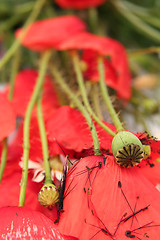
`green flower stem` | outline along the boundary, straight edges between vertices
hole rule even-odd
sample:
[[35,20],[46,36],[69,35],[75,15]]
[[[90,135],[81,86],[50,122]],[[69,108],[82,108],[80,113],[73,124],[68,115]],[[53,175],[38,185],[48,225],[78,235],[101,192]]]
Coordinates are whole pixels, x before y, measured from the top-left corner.
[[129,58],[130,57],[138,55],[150,54],[155,53],[160,53],[160,47],[151,47],[149,48],[141,49],[133,50],[129,50],[127,51],[128,53]]
[[100,107],[100,100],[98,92],[99,90],[97,83],[93,83],[92,85],[93,85],[92,87],[93,91],[91,92],[91,96],[95,112],[96,112],[98,118],[101,120],[103,119],[103,117]]
[[13,97],[15,82],[16,77],[19,67],[21,58],[20,49],[18,49],[17,53],[16,53],[12,63],[12,66],[11,73],[9,87],[10,87],[9,89],[9,93],[8,98],[11,102],[13,98]]
[[83,100],[88,112],[89,112],[89,113],[98,124],[107,132],[112,136],[115,136],[115,133],[102,122],[96,115],[93,111],[90,105],[87,95],[85,87],[84,82],[83,76],[80,68],[80,64],[79,62],[78,55],[74,53],[72,53],[72,57],[73,63],[77,78],[77,80],[81,93]]
[[89,20],[88,18],[89,22],[89,23],[91,31],[96,34],[98,29],[98,12],[96,8],[89,8],[88,11]]
[[116,112],[115,111],[115,110],[110,99],[107,87],[105,82],[104,73],[104,66],[102,57],[99,57],[98,60],[98,69],[100,77],[100,86],[101,92],[105,102],[107,108],[110,115],[115,126],[117,130],[117,132],[123,130],[124,130]]
[[0,172],[0,182],[1,182],[3,175],[4,170],[6,165],[7,155],[8,150],[7,143],[7,139],[6,137],[3,141],[3,146],[1,155],[1,159]]
[[20,193],[19,202],[19,206],[24,206],[25,200],[26,189],[27,185],[28,171],[28,167],[29,149],[30,148],[29,141],[29,137],[30,121],[33,108],[37,100],[38,95],[42,87],[44,82],[44,78],[47,67],[48,62],[51,55],[51,51],[46,51],[42,57],[39,73],[39,75],[30,100],[28,105],[27,108],[24,120],[23,139],[23,167],[22,176]]
[[92,135],[94,147],[94,151],[95,155],[100,155],[100,149],[99,142],[96,130],[93,122],[89,114],[86,110],[84,106],[82,105],[80,101],[77,97],[70,89],[66,83],[64,81],[61,75],[55,66],[52,66],[50,70],[51,70],[53,77],[54,75],[55,80],[60,86],[63,90],[68,96],[75,104],[78,108],[85,118],[88,124]]
[[3,57],[0,62],[0,71],[2,68],[10,59],[17,50],[21,44],[21,42],[28,30],[28,28],[35,20],[39,14],[43,7],[45,2],[47,1],[45,0],[37,0],[34,6],[33,10],[26,21],[23,27],[23,29],[19,38],[20,39],[16,39],[13,43],[9,49]]
[[110,1],[114,6],[119,13],[123,16],[135,26],[137,30],[138,29],[143,33],[147,35],[152,39],[157,42],[160,43],[160,32],[155,29],[151,27],[143,21],[138,17],[134,15],[131,11],[123,2],[124,1],[115,0],[114,1]]
[[50,169],[49,158],[48,145],[46,133],[44,121],[43,117],[41,101],[42,99],[41,93],[39,97],[38,96],[37,105],[37,116],[39,128],[40,135],[41,139],[42,147],[43,156],[45,172],[45,184],[49,184],[48,183],[52,184],[51,174]]

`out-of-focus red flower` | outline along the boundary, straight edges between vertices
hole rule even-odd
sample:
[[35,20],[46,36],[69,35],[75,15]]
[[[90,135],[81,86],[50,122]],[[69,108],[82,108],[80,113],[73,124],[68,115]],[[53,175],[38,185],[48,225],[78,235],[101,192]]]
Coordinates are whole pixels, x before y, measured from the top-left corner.
[[122,168],[116,164],[114,157],[108,156],[106,161],[104,157],[95,156],[91,156],[80,160],[77,164],[72,166],[68,173],[66,184],[66,191],[70,192],[64,199],[63,206],[63,210],[60,217],[59,229],[62,230],[64,234],[70,234],[83,240],[90,239],[99,240],[97,239],[120,240],[128,240],[129,238],[140,239],[144,239],[146,238],[158,240],[160,233],[160,207],[159,203],[160,199],[160,194],[150,182],[141,174],[141,170],[136,167],[130,168]]
[[60,7],[64,8],[68,9],[66,8],[79,9],[84,9],[92,7],[96,7],[104,3],[107,0],[75,0],[77,1],[73,0],[56,0],[56,2]]
[[16,118],[12,104],[11,104],[7,98],[4,93],[0,93],[0,141],[2,140],[6,137],[13,132],[16,126]]
[[[73,150],[77,152],[80,152],[85,149],[89,149],[93,147],[93,142],[88,124],[83,116],[79,111],[72,108],[68,106],[62,106],[53,113],[48,120],[46,124],[46,127],[48,135],[49,140],[53,142],[55,141],[55,139],[65,148]],[[112,139],[113,137],[111,136],[106,132],[96,123],[95,125],[100,142],[100,145],[102,149],[107,149],[111,151],[111,145]],[[115,129],[113,125],[107,123],[105,124],[114,131],[115,131]]]
[[[17,116],[24,116],[25,114],[26,109],[30,99],[38,76],[38,72],[34,70],[30,69],[29,69],[21,71],[18,75],[17,74],[15,85],[13,99],[13,106]],[[59,107],[59,102],[58,97],[54,88],[54,86],[49,76],[46,75],[45,80],[42,101],[42,108],[45,120],[49,116],[53,110]]]
[[[86,71],[83,72],[85,79],[87,79],[91,81],[98,82],[99,80],[99,75],[97,69],[97,54],[95,51],[89,50],[84,50],[82,56],[82,62],[83,60],[86,64]],[[111,62],[106,58],[105,60],[104,58],[105,72],[105,80],[107,85],[114,89],[117,89],[118,83],[118,76]]]
[[[78,18],[74,16],[62,16],[54,18],[41,20],[36,22],[31,25],[27,33],[21,42],[22,45],[32,50],[38,51],[42,51],[50,48],[54,48],[58,49],[60,43],[69,38],[80,32],[84,31],[86,27],[84,22],[82,21]],[[21,29],[20,29],[16,31],[16,35],[17,39],[19,37],[21,33]]]
[[36,211],[30,210],[26,208],[22,207],[3,207],[5,208],[0,208],[0,215],[4,217],[2,218],[1,216],[0,221],[0,233],[1,239],[27,239],[25,240],[34,239],[42,239],[61,240],[72,240],[76,239],[69,236],[65,237],[65,235],[61,234],[57,229],[53,222],[41,213]]
[[[73,37],[63,42],[60,46],[61,50],[74,50],[72,49],[81,50],[91,50],[86,52],[84,56],[84,60],[88,58],[87,64],[88,66],[87,73],[95,67],[95,63],[97,58],[98,58],[98,55],[106,57],[106,59],[104,59],[104,63],[107,68],[111,65],[108,64],[111,64],[117,76],[117,85],[115,88],[117,92],[119,97],[125,99],[125,100],[129,100],[131,96],[131,77],[128,65],[128,62],[125,50],[123,46],[118,42],[117,41],[110,38],[102,37],[97,36],[86,32],[82,33],[80,33]],[[92,76],[95,81],[97,75],[98,77],[98,72],[96,73],[91,71],[92,73],[88,78],[92,79]],[[87,58],[86,54],[92,54],[93,58],[89,57]],[[115,86],[115,78],[114,76],[112,85]],[[107,57],[111,59],[109,61]],[[107,78],[107,73],[106,72],[106,76]],[[94,51],[93,53],[90,51]]]

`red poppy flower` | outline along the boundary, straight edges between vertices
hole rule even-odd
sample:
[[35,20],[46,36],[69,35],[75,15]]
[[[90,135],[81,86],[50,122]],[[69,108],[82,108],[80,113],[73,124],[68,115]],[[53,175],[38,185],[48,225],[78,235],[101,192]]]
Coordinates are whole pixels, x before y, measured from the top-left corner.
[[65,8],[81,9],[84,9],[92,7],[96,7],[104,3],[106,1],[104,0],[75,0],[77,1],[73,0],[56,0],[56,2],[60,7]]
[[[83,72],[85,79],[87,79],[91,81],[98,82],[99,80],[99,75],[97,69],[97,53],[91,50],[84,50],[82,56],[82,62],[83,60],[86,64],[86,71]],[[105,60],[104,58],[105,70],[105,80],[107,85],[114,89],[117,89],[118,83],[118,75],[117,75],[115,70],[110,61],[106,58]]]
[[1,125],[0,134],[0,141],[4,139],[6,137],[13,132],[16,126],[16,117],[13,108],[12,104],[11,104],[7,98],[4,93],[0,93],[0,127]]
[[57,228],[50,219],[49,219],[41,213],[22,207],[3,207],[5,208],[0,208],[0,215],[4,217],[0,219],[0,231],[1,239],[28,239],[26,240],[33,239],[38,239],[67,240],[72,240],[77,239],[70,237],[66,237],[57,230]]
[[[17,76],[14,90],[13,101],[13,106],[18,117],[19,116],[24,116],[28,103],[30,99],[38,76],[38,72],[34,70],[30,69],[29,69],[21,71]],[[59,107],[59,103],[57,95],[52,82],[51,81],[50,77],[46,75],[45,79],[43,95],[42,102],[42,106],[43,112],[45,119],[50,115],[52,111],[58,107]]]
[[[58,48],[60,43],[74,35],[85,30],[86,27],[84,22],[82,21],[78,18],[74,16],[61,16],[54,18],[41,20],[36,22],[31,25],[27,33],[22,41],[21,40],[22,45],[30,49],[37,51],[42,51],[51,48]],[[20,29],[16,31],[16,35],[17,39],[20,36],[21,30],[22,29]]]
[[[88,124],[83,116],[79,111],[72,108],[68,106],[62,106],[53,113],[48,120],[46,124],[46,128],[48,133],[48,137],[50,141],[55,142],[55,138],[60,144],[61,145],[67,149],[69,149],[73,150],[77,152],[81,152],[84,149],[89,149],[93,147],[93,142],[89,128]],[[102,149],[109,149],[111,152],[111,147],[112,137],[106,132],[97,124],[95,124],[97,130],[98,136],[100,140],[100,144]],[[114,131],[115,131],[115,128],[110,124],[106,123],[106,125]]]
[[159,203],[160,199],[160,194],[150,182],[141,174],[141,170],[135,167],[131,168],[123,168],[117,165],[114,158],[108,156],[106,160],[102,157],[95,156],[91,156],[80,160],[77,164],[72,166],[68,173],[66,184],[66,191],[70,193],[64,198],[63,206],[63,210],[60,217],[59,229],[62,230],[66,234],[70,234],[81,239],[93,239],[95,240],[102,239],[126,240],[130,238],[139,239],[145,239],[147,238],[157,240],[159,239],[160,231],[160,207]]
[[[118,96],[127,100],[131,97],[131,77],[128,65],[128,62],[125,50],[123,46],[118,42],[117,41],[110,38],[96,36],[96,35],[91,34],[84,32],[86,33],[80,33],[70,39],[67,40],[63,42],[59,47],[63,50],[71,50],[75,49],[80,50],[91,50],[89,51],[85,54],[92,54],[91,49],[93,51],[96,53],[92,53],[96,56],[92,60],[89,56],[90,61],[86,62],[88,63],[88,70],[86,71],[90,71],[95,65],[95,59],[97,59],[97,54],[105,57],[109,57],[110,59],[110,63],[114,69],[117,76],[118,77],[116,91],[117,89]],[[107,58],[106,60],[105,58],[104,63],[108,68],[109,64]],[[93,74],[94,78],[95,78],[95,73]],[[87,58],[86,55],[84,59]],[[92,78],[92,75],[89,77]],[[115,80],[114,78],[113,83]]]

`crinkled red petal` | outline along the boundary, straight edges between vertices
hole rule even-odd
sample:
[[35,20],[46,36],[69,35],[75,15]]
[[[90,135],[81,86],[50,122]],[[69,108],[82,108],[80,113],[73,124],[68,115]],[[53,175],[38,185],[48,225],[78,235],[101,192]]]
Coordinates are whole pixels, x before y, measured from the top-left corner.
[[4,139],[6,137],[10,135],[14,130],[16,126],[16,118],[14,110],[11,102],[7,99],[6,94],[2,93],[0,93],[0,141]]
[[[87,69],[84,73],[84,77],[89,80],[96,82],[100,81],[99,80],[99,75],[97,69],[97,53],[91,50],[86,50],[84,51],[83,52],[82,59],[87,65]],[[118,82],[118,77],[115,70],[112,65],[109,61],[110,60],[104,59],[105,69],[105,80],[108,86],[109,86],[115,89],[116,91]]]
[[77,9],[84,9],[92,7],[96,7],[104,3],[107,0],[81,0],[77,1],[73,0],[56,0],[56,2],[60,7],[64,8],[68,9],[66,8]]
[[[88,124],[83,116],[79,111],[72,108],[68,106],[62,106],[54,113],[52,115],[48,120],[46,124],[46,128],[48,133],[48,137],[50,141],[54,142],[56,139],[64,148],[73,150],[77,152],[81,152],[82,150],[87,149],[93,148],[93,142],[89,128]],[[100,142],[101,149],[102,148],[108,150],[108,148],[111,152],[111,144],[113,137],[111,136],[106,132],[97,124],[95,124]],[[105,123],[107,124],[106,125],[113,130],[115,130],[115,128],[110,124]]]
[[63,42],[59,47],[63,50],[71,50],[75,49],[80,50],[91,50],[95,51],[100,55],[105,56],[109,56],[111,59],[111,63],[116,72],[118,76],[117,92],[119,97],[125,99],[125,100],[129,100],[131,96],[131,75],[129,69],[127,57],[124,47],[117,41],[110,38],[102,37],[97,36],[89,33],[82,33],[76,35],[76,36]]
[[60,217],[59,227],[60,231],[63,229],[64,234],[70,234],[83,240],[88,239],[103,240],[128,240],[129,238],[140,239],[145,239],[147,237],[158,240],[160,233],[160,193],[155,188],[141,173],[141,169],[135,168],[122,168],[117,165],[114,158],[108,156],[105,163],[103,157],[91,156],[80,160],[77,164],[72,166],[68,173],[66,185],[66,191],[70,193],[64,198],[63,206],[63,210]]
[[[86,26],[84,22],[79,19],[78,17],[74,16],[70,15],[72,16],[62,16],[38,21],[34,23],[30,26],[28,31],[27,33],[21,42],[23,46],[36,51],[42,51],[51,48],[55,48],[57,49],[60,43],[74,35],[80,32],[85,30]],[[17,39],[19,37],[21,33],[21,29],[20,29],[16,31],[16,35]]]

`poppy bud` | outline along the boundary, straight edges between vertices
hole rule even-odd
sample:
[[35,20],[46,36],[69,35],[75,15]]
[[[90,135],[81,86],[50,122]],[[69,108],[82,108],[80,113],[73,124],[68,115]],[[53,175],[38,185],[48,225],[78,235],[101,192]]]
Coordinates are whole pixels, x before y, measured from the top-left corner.
[[58,202],[59,198],[59,194],[58,190],[57,190],[55,185],[53,184],[47,183],[49,184],[45,184],[41,189],[38,195],[38,199],[40,204],[46,207],[51,208]]
[[120,166],[125,167],[132,167],[139,164],[142,160],[144,157],[144,155],[143,146],[141,142],[135,135],[130,132],[126,131],[122,131],[118,133],[117,133],[112,142],[112,150],[113,154],[116,159],[116,161]]
[[151,154],[151,149],[150,145],[143,145],[144,155],[144,159],[147,159]]

